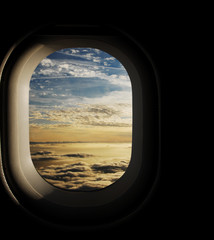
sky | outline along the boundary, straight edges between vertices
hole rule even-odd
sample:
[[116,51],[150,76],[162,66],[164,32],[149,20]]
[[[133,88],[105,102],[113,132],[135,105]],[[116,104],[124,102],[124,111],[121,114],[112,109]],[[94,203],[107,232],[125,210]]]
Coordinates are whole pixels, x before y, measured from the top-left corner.
[[105,52],[94,48],[67,48],[55,52],[43,59],[34,71],[31,78],[30,85],[29,101],[30,141],[35,142],[57,141],[104,142],[131,142],[132,132],[132,92],[130,79],[125,69],[117,59]]

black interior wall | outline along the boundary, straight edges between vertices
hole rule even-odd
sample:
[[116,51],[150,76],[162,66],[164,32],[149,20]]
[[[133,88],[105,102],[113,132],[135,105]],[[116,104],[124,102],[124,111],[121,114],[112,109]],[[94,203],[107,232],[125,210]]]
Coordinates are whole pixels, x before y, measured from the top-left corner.
[[[153,61],[158,73],[160,82],[161,102],[161,166],[160,179],[156,189],[151,199],[147,202],[146,207],[140,211],[126,222],[104,227],[99,229],[91,229],[87,230],[83,229],[69,230],[50,225],[34,218],[13,203],[0,182],[0,190],[1,233],[4,233],[12,237],[14,233],[21,236],[26,237],[30,234],[35,237],[54,236],[70,236],[93,237],[97,238],[123,236],[138,238],[149,237],[150,240],[154,237],[173,236],[182,229],[186,228],[186,225],[181,224],[179,220],[179,200],[176,193],[178,190],[174,173],[176,172],[177,155],[173,151],[170,144],[176,144],[176,137],[170,139],[174,130],[173,122],[171,122],[174,117],[172,112],[170,111],[173,107],[170,95],[172,91],[176,94],[176,77],[173,68],[174,63],[172,56],[177,54],[179,50],[176,44],[177,41],[175,31],[179,29],[179,24],[173,25],[173,29],[169,21],[163,20],[158,18],[153,21],[141,22],[141,20],[127,22],[117,21],[108,24],[118,27],[131,36],[144,47]],[[0,56],[0,62],[10,47],[15,42],[26,33],[46,22],[42,22],[18,20],[16,21],[1,21]],[[107,24],[98,22],[98,24]]]

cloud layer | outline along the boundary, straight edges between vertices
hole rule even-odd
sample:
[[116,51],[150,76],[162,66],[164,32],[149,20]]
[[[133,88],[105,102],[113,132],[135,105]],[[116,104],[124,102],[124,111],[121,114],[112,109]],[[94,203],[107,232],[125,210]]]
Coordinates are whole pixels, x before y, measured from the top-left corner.
[[87,191],[104,188],[112,184],[122,176],[128,167],[131,157],[132,143],[92,143],[70,142],[64,142],[56,143],[42,142],[40,143],[31,143],[30,147],[32,160],[36,169],[45,180],[51,184],[57,187],[68,190]]
[[39,125],[44,126],[48,123],[52,123],[54,128],[54,124],[60,124],[78,126],[78,127],[83,126],[103,126],[126,127],[130,127],[132,124],[132,117],[131,108],[130,104],[115,104],[111,105],[91,104],[79,104],[74,107],[70,107],[65,109],[60,109],[60,108],[52,110],[47,110],[42,112],[38,111],[31,111],[30,113],[31,127],[39,126],[32,123],[39,123]]
[[41,167],[37,170],[43,178],[48,182],[57,187],[68,190],[83,191],[87,191],[98,190],[106,187],[110,185],[119,179],[124,173],[128,166],[128,161],[124,159],[125,160],[116,160],[115,162],[109,163],[105,161],[101,162],[98,164],[94,164],[90,165],[90,164],[84,161],[79,161],[75,163],[71,164],[67,164],[53,165],[46,167]]

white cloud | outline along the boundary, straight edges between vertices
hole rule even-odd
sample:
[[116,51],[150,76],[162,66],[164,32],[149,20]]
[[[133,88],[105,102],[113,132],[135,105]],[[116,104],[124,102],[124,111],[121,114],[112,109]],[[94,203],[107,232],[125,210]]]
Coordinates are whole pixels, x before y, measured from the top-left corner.
[[53,61],[47,58],[46,58],[44,59],[39,63],[43,66],[46,67],[53,67],[55,65]]
[[99,58],[93,58],[93,60],[92,58],[93,62],[100,63],[101,61],[101,59]]
[[71,49],[71,51],[74,55],[74,53],[79,53],[80,51],[76,49]]
[[60,64],[59,63],[58,68],[61,72],[62,70],[63,69],[67,70],[70,69],[70,65],[67,63],[63,63],[65,64]]
[[109,61],[114,61],[116,59],[113,57],[106,57],[105,60],[107,61],[111,60]]
[[[111,105],[91,104],[79,104],[78,106],[69,108],[52,110],[48,110],[41,112],[37,111],[33,111],[30,115],[30,120],[39,120],[37,119],[49,121],[53,123],[66,123],[70,125],[81,127],[82,126],[103,126],[126,127],[130,127],[132,123],[131,106],[130,104],[115,104]],[[53,127],[57,127],[57,125],[53,125]]]

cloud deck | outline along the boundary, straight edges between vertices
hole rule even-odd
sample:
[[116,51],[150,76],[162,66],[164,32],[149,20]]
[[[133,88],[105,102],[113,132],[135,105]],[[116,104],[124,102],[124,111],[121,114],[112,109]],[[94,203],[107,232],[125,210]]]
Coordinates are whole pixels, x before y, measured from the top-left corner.
[[106,187],[110,185],[120,178],[124,173],[128,165],[128,160],[120,160],[110,164],[105,161],[101,162],[98,164],[94,164],[90,165],[89,163],[80,161],[76,163],[72,164],[51,165],[48,167],[41,167],[37,170],[43,178],[48,182],[57,187],[62,188],[68,190],[83,191],[87,191],[98,190]]

